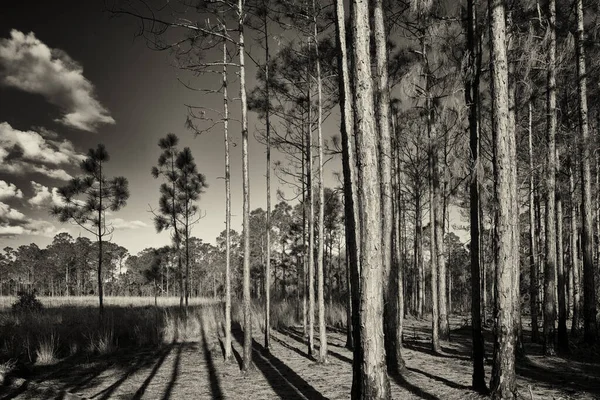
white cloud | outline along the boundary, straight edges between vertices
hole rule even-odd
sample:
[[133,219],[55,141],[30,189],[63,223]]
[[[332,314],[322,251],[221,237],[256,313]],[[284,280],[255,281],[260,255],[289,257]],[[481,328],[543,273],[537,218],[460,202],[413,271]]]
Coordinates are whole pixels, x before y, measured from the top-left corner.
[[32,186],[34,191],[34,196],[27,201],[31,204],[38,207],[49,206],[62,206],[65,204],[58,192],[58,188],[52,188],[52,190],[45,186],[34,181],[31,181]]
[[37,220],[29,218],[19,211],[0,201],[0,237],[11,237],[24,234],[46,236],[50,237],[59,232],[51,222],[43,220]]
[[14,184],[1,180],[0,181],[0,200],[4,199],[15,198],[22,198],[23,194],[21,190],[17,188]]
[[107,224],[112,225],[113,228],[118,229],[135,229],[148,227],[148,225],[142,221],[138,220],[131,221],[127,221],[123,219],[119,218],[115,218],[108,221],[107,220]]
[[27,92],[42,95],[51,103],[61,108],[66,113],[58,121],[68,126],[87,131],[95,131],[100,124],[115,124],[114,119],[110,116],[109,112],[95,97],[93,84],[83,76],[83,68],[63,51],[58,49],[52,49],[35,37],[33,32],[27,34],[13,29],[8,39],[0,39],[0,82],[8,86],[14,87]]
[[71,175],[63,167],[78,165],[81,160],[85,159],[85,155],[76,151],[72,143],[66,139],[61,141],[45,138],[40,133],[33,131],[19,131],[6,122],[0,122],[0,172],[20,174],[31,172],[36,172],[56,179],[67,180],[71,179]]
[[19,223],[26,221],[26,218],[24,214],[5,203],[0,202],[0,225],[6,224]]

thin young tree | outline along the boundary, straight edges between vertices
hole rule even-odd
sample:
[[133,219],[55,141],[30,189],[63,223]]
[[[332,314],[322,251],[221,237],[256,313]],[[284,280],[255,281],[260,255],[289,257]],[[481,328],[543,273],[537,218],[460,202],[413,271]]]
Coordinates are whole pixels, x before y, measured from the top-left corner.
[[318,197],[319,195],[317,228],[318,232],[317,253],[317,292],[318,308],[319,330],[319,352],[318,361],[321,363],[327,363],[327,339],[325,317],[324,278],[324,245],[325,241],[324,220],[325,207],[324,184],[324,159],[323,155],[322,110],[322,89],[321,64],[319,50],[319,34],[317,20],[318,15],[317,2],[313,0],[313,37],[315,53],[314,61],[315,65],[315,77],[317,89],[317,137],[318,169]]
[[59,188],[57,192],[65,205],[55,206],[51,209],[51,214],[63,222],[71,221],[96,237],[98,248],[97,278],[100,320],[104,316],[102,266],[103,260],[103,241],[105,237],[111,235],[114,229],[106,220],[106,211],[117,211],[125,206],[129,197],[128,180],[123,177],[115,177],[109,180],[105,175],[104,166],[110,159],[108,152],[103,144],[98,144],[96,149],[89,149],[86,159],[81,162],[80,167],[83,173],[81,177],[72,178],[67,185]]
[[506,43],[506,4],[504,0],[489,0],[490,55],[492,108],[492,129],[494,148],[493,155],[494,177],[494,190],[497,212],[495,227],[496,232],[495,255],[495,285],[494,308],[495,319],[493,364],[490,387],[493,399],[516,399],[515,350],[517,327],[514,318],[514,306],[515,296],[513,292],[514,275],[519,253],[518,228],[515,217],[518,213],[516,169],[516,142],[515,133],[509,122],[508,61]]
[[232,353],[231,342],[231,189],[230,164],[229,141],[229,121],[228,88],[227,69],[228,61],[227,40],[223,39],[223,57],[222,76],[223,98],[223,133],[225,160],[225,188],[226,208],[225,223],[226,227],[225,240],[225,262],[226,266],[225,275],[225,341],[224,345],[225,349],[225,361],[231,360]]
[[243,207],[243,295],[244,337],[243,356],[242,371],[246,372],[250,369],[252,362],[252,326],[250,282],[250,201],[249,192],[250,188],[249,169],[248,140],[248,114],[246,80],[245,57],[244,24],[244,0],[238,0],[237,7],[238,29],[238,47],[240,86],[241,114],[242,152],[242,185]]

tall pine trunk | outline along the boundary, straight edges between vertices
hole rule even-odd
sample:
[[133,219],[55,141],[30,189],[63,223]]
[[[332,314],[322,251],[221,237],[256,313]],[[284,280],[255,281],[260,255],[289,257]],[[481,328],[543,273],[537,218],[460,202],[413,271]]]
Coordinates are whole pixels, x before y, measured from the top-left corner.
[[473,366],[472,383],[473,389],[481,393],[487,390],[485,379],[484,362],[484,339],[482,331],[481,306],[480,247],[480,234],[479,230],[480,226],[479,215],[480,204],[479,193],[479,135],[478,118],[480,70],[479,66],[476,42],[477,20],[475,4],[475,0],[467,0],[467,47],[469,66],[469,74],[465,82],[465,101],[469,111],[469,122],[470,148],[472,157],[471,164],[470,199],[470,237],[471,245],[470,249],[471,271],[471,306]]
[[[315,279],[315,264],[314,266],[315,257],[314,244],[315,240],[314,233],[315,229],[314,224],[314,202],[313,179],[313,161],[312,148],[313,144],[312,127],[312,109],[311,80],[310,67],[307,68],[308,116],[307,145],[307,192],[309,204],[308,217],[308,284],[308,299],[309,303],[308,308],[308,352],[310,356],[314,356],[314,325],[315,303],[314,283]],[[310,59],[310,45],[309,47],[309,61]]]
[[252,364],[252,322],[251,307],[250,278],[250,231],[249,218],[250,214],[249,181],[248,133],[247,103],[246,88],[245,63],[244,22],[244,15],[243,0],[238,0],[239,55],[240,73],[241,124],[242,132],[242,185],[243,207],[243,295],[244,335],[243,354],[242,371],[247,372],[250,368]]
[[383,0],[372,0],[371,5],[373,16],[373,36],[375,51],[375,65],[376,99],[375,116],[378,130],[379,170],[379,176],[381,195],[381,214],[382,236],[381,246],[383,273],[384,328],[385,332],[384,336],[388,371],[398,372],[400,364],[396,357],[398,354],[396,350],[397,345],[395,332],[397,323],[396,318],[396,302],[394,298],[397,292],[397,288],[391,275],[392,263],[392,238],[393,218],[391,181],[392,177],[392,158],[390,124],[390,98],[388,78],[387,45],[387,38],[385,30]]
[[555,309],[556,299],[555,295],[556,281],[556,225],[555,221],[556,215],[555,199],[556,187],[556,164],[555,160],[556,154],[555,140],[557,123],[556,102],[556,53],[555,0],[550,0],[548,4],[548,20],[550,32],[548,55],[547,88],[546,108],[547,112],[547,143],[548,141],[546,164],[547,168],[546,177],[546,226],[545,249],[546,259],[544,273],[544,355],[554,355],[556,308]]
[[317,13],[316,4],[315,0],[313,0],[313,18],[315,53],[315,64],[317,88],[317,141],[318,163],[318,193],[319,197],[318,220],[317,269],[317,285],[319,332],[319,352],[318,361],[324,364],[327,360],[327,340],[325,316],[324,280],[325,278],[324,265],[324,246],[325,242],[324,219],[324,170],[322,122],[322,92],[321,67],[319,49],[317,21],[316,17]]
[[593,261],[593,225],[591,197],[591,175],[590,166],[591,160],[588,121],[587,90],[587,82],[584,41],[584,25],[583,0],[576,0],[577,14],[577,30],[576,37],[579,115],[579,120],[581,135],[581,153],[580,157],[581,163],[582,189],[582,235],[583,273],[583,294],[584,340],[588,343],[595,343],[597,334],[595,283],[595,275]]
[[358,179],[357,187],[360,219],[360,304],[358,312],[360,323],[360,343],[361,351],[359,381],[353,381],[352,399],[389,399],[391,395],[389,382],[386,370],[383,325],[383,295],[382,284],[383,272],[381,248],[382,233],[381,228],[381,214],[380,191],[377,152],[377,130],[374,111],[370,48],[369,6],[366,1],[352,0],[352,29],[353,73],[355,88],[353,95],[355,110],[355,126]]
[[268,20],[266,10],[263,21],[264,25],[265,59],[265,86],[266,108],[265,112],[266,122],[266,188],[267,201],[266,222],[266,244],[265,283],[265,321],[264,344],[265,349],[269,350],[270,344],[270,333],[271,329],[270,314],[270,303],[271,297],[270,293],[271,279],[271,210],[271,152],[270,121],[270,92],[269,69],[270,55],[269,50]]
[[230,261],[231,249],[231,240],[230,236],[231,224],[231,203],[229,146],[228,127],[229,120],[228,97],[227,62],[227,42],[223,39],[223,70],[222,74],[223,96],[223,124],[225,157],[225,186],[226,208],[226,232],[225,277],[225,341],[224,345],[225,349],[225,360],[229,361],[232,355],[231,346],[231,265]]
[[494,189],[497,212],[497,217],[495,225],[497,242],[495,244],[495,282],[494,309],[495,324],[494,339],[494,352],[491,383],[492,399],[516,399],[515,351],[517,324],[514,318],[514,309],[515,295],[513,285],[519,251],[518,234],[518,227],[515,223],[515,217],[518,213],[516,172],[516,141],[514,129],[510,126],[509,115],[508,66],[506,43],[505,1],[501,0],[489,0],[490,24],[490,55],[491,77],[493,150],[494,168]]

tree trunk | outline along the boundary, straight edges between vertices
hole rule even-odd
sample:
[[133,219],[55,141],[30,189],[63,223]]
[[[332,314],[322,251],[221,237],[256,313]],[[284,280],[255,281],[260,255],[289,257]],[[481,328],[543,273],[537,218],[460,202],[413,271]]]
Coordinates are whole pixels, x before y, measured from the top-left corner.
[[250,368],[252,364],[252,326],[250,280],[250,232],[249,219],[250,209],[249,188],[250,184],[249,179],[248,133],[247,107],[245,65],[244,20],[243,0],[238,0],[239,53],[240,75],[241,122],[242,134],[242,171],[243,179],[242,184],[243,206],[243,293],[244,335],[243,354],[242,371],[247,372]]
[[579,119],[581,135],[581,153],[582,197],[582,239],[583,269],[583,289],[584,299],[583,303],[584,331],[584,341],[590,344],[595,342],[597,334],[595,283],[595,277],[593,261],[593,223],[591,206],[590,140],[588,126],[587,85],[587,80],[585,60],[583,0],[577,0],[576,4],[577,12],[577,23],[576,42],[579,109]]
[[361,396],[362,390],[360,384],[361,376],[362,354],[359,310],[360,276],[360,249],[357,242],[359,230],[358,205],[355,201],[357,197],[356,190],[356,168],[353,145],[354,118],[352,105],[353,95],[350,84],[346,38],[344,5],[343,0],[336,0],[336,43],[339,50],[337,54],[338,59],[339,95],[341,119],[342,159],[344,186],[345,239],[347,259],[347,275],[349,295],[349,305],[352,321],[347,323],[351,329],[351,336],[346,342],[353,347],[353,376],[352,397],[356,398]]
[[515,222],[518,215],[516,171],[516,146],[515,133],[509,119],[508,66],[506,44],[505,2],[500,0],[489,0],[490,18],[490,54],[492,107],[494,184],[497,213],[497,218],[495,226],[497,238],[495,256],[495,285],[494,308],[495,323],[494,352],[491,385],[492,399],[516,399],[515,352],[517,326],[514,316],[515,295],[513,285],[519,251],[518,234],[518,226]]
[[230,361],[232,356],[231,343],[231,239],[230,235],[231,227],[231,188],[229,142],[228,124],[229,120],[228,93],[227,66],[227,41],[223,39],[223,70],[222,74],[223,84],[223,126],[225,154],[225,186],[226,208],[226,229],[225,244],[226,248],[225,261],[225,341],[224,345],[225,349],[225,360]]
[[[558,294],[558,303],[559,307],[558,320],[558,340],[557,345],[560,350],[564,351],[568,350],[568,337],[566,321],[567,317],[566,307],[565,282],[565,278],[563,256],[564,252],[563,247],[563,220],[562,197],[560,192],[556,192],[556,218],[557,250],[557,272]],[[557,152],[557,169],[560,170],[560,159]]]
[[575,161],[571,158],[569,162],[569,191],[571,195],[570,202],[570,215],[571,219],[570,232],[570,268],[572,276],[572,289],[573,293],[572,312],[572,320],[571,335],[576,335],[577,333],[579,316],[580,288],[578,252],[577,204],[578,204],[575,191],[575,176],[576,170]]
[[547,168],[546,176],[546,227],[545,250],[546,258],[544,276],[544,354],[550,356],[555,354],[555,325],[556,315],[555,302],[556,278],[555,274],[556,268],[556,225],[555,221],[556,215],[555,199],[556,165],[555,159],[556,155],[555,140],[557,122],[556,105],[556,80],[555,76],[556,58],[555,1],[550,0],[548,6],[550,34],[548,56],[547,91],[547,139],[548,143],[546,164]]
[[469,122],[470,148],[472,157],[471,164],[470,201],[470,230],[471,292],[472,349],[473,363],[472,385],[474,390],[481,393],[485,393],[487,389],[485,380],[484,361],[484,339],[482,331],[481,308],[480,250],[479,213],[480,206],[479,193],[479,137],[478,116],[480,71],[476,44],[477,18],[475,0],[467,0],[467,50],[469,57],[469,67],[470,73],[465,82],[465,102],[469,110]]
[[381,194],[381,211],[382,239],[381,246],[384,287],[383,291],[384,311],[384,337],[386,353],[386,360],[388,371],[398,372],[399,365],[396,355],[395,331],[397,322],[394,318],[396,314],[394,297],[397,293],[397,288],[391,276],[392,256],[392,225],[393,219],[391,181],[392,170],[391,165],[392,158],[391,149],[390,118],[390,99],[388,77],[387,46],[387,39],[384,22],[383,0],[372,0],[370,4],[373,12],[373,38],[375,50],[375,77],[376,87],[375,92],[376,100],[375,115],[378,133],[379,169],[379,178]]
[[[308,114],[307,149],[307,191],[309,204],[308,219],[308,292],[309,296],[308,315],[308,352],[309,356],[314,357],[314,325],[315,303],[314,283],[315,279],[315,267],[314,263],[315,259],[314,242],[315,242],[314,231],[314,204],[313,181],[313,161],[312,148],[313,144],[312,127],[312,109],[311,80],[310,67],[307,68]],[[310,40],[309,42],[309,60],[310,62]]]
[[318,190],[319,198],[318,221],[317,265],[317,283],[319,330],[319,351],[318,362],[323,363],[327,362],[327,340],[325,316],[324,281],[325,276],[324,271],[324,246],[325,242],[324,219],[324,170],[322,122],[322,92],[321,71],[319,49],[317,22],[317,12],[315,0],[313,0],[313,8],[314,18],[313,22],[314,32],[317,93],[317,140],[318,162]]
[[270,343],[270,332],[271,328],[270,317],[270,301],[271,249],[271,240],[270,236],[271,232],[271,160],[270,115],[270,92],[269,69],[270,58],[269,49],[268,20],[266,11],[263,18],[264,27],[265,59],[265,79],[266,113],[266,186],[267,205],[266,218],[266,243],[265,284],[265,321],[264,344],[265,349],[269,351]]
[[422,319],[423,317],[424,300],[425,292],[425,278],[423,258],[422,218],[421,195],[418,187],[415,191],[415,227],[414,248],[415,268],[417,292],[416,306],[417,314],[417,318]]
[[381,246],[382,235],[381,228],[381,207],[377,149],[377,130],[375,118],[371,68],[369,16],[369,6],[366,1],[352,0],[352,42],[354,79],[355,89],[353,93],[355,112],[355,126],[358,180],[357,188],[361,226],[360,235],[360,308],[359,312],[360,345],[361,349],[359,382],[353,380],[352,399],[387,399],[391,397],[389,380],[386,372],[383,324],[383,291],[382,284],[383,272]]
[[430,203],[429,223],[430,231],[430,256],[431,278],[432,329],[432,348],[435,353],[439,353],[441,350],[439,340],[439,329],[440,325],[439,314],[439,309],[440,303],[438,299],[439,288],[437,263],[438,259],[437,254],[436,225],[438,198],[436,194],[437,154],[436,140],[433,119],[434,115],[433,102],[430,91],[430,75],[429,66],[427,58],[425,35],[423,34],[421,41],[423,68],[423,73],[425,76],[425,85],[427,129],[428,145],[428,172]]
[[537,243],[535,223],[535,192],[536,190],[534,181],[533,140],[533,101],[531,97],[528,100],[528,134],[529,156],[529,168],[530,172],[529,181],[529,235],[530,283],[530,310],[532,330],[532,342],[536,344],[539,340],[538,317],[539,287],[538,289],[538,260]]

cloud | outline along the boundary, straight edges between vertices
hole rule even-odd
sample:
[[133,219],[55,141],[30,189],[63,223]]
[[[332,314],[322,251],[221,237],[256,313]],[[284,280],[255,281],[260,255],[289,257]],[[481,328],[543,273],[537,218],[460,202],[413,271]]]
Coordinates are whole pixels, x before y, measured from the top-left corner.
[[148,225],[142,221],[138,220],[131,221],[127,221],[120,218],[115,218],[108,221],[107,220],[107,224],[112,225],[113,228],[118,229],[136,229],[148,227]]
[[58,192],[58,188],[52,188],[52,190],[45,186],[34,181],[31,181],[32,186],[34,191],[34,196],[27,201],[32,205],[38,207],[51,206],[55,205],[58,206],[62,206],[65,204]]
[[23,222],[27,220],[24,214],[5,203],[0,202],[0,225],[5,224],[14,224]]
[[57,121],[65,125],[85,131],[96,131],[99,124],[115,124],[114,119],[110,116],[109,112],[95,97],[93,84],[83,76],[83,68],[66,53],[59,49],[52,49],[35,37],[33,31],[27,34],[13,29],[8,39],[0,39],[0,81],[5,85],[17,88],[26,92],[44,96],[49,102],[61,108],[64,113]]
[[14,184],[6,182],[2,180],[0,180],[0,200],[4,199],[15,198],[22,198],[23,194],[21,190],[17,188]]
[[0,237],[12,237],[25,234],[46,236],[50,237],[57,233],[56,227],[51,223],[47,221],[30,219],[21,212],[2,202],[0,202]]
[[[67,140],[56,140],[46,137],[39,133],[31,130],[27,131],[21,131],[14,128],[7,122],[0,122],[0,172],[19,174],[35,172],[60,180],[68,180],[72,177],[63,167],[78,165],[86,157],[81,153],[77,152],[71,142]],[[49,131],[44,131],[45,136]]]

